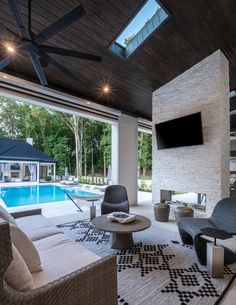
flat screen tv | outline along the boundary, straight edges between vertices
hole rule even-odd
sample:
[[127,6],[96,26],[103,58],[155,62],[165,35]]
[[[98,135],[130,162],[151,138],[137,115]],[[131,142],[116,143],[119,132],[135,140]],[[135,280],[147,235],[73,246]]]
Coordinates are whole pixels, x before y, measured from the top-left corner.
[[156,136],[158,149],[165,149],[178,147],[187,146],[199,145],[203,144],[203,138],[202,127],[201,112],[200,112],[160,123],[155,125],[156,131]]

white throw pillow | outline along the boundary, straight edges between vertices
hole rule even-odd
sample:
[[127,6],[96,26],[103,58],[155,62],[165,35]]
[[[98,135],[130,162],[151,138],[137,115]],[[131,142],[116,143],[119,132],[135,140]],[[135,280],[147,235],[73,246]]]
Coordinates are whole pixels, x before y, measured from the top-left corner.
[[0,218],[1,218],[9,223],[15,224],[16,226],[16,222],[15,220],[11,215],[11,214],[6,211],[1,205],[0,207]]
[[17,250],[13,244],[12,245],[13,259],[7,269],[4,276],[5,281],[14,289],[18,291],[28,291],[33,289],[34,288],[34,284],[32,275],[29,270],[26,264],[20,254]]
[[38,252],[33,243],[25,233],[17,226],[13,224],[10,224],[10,229],[11,239],[14,245],[24,260],[29,269],[30,272],[35,272],[42,271],[41,264],[40,256],[39,256]]

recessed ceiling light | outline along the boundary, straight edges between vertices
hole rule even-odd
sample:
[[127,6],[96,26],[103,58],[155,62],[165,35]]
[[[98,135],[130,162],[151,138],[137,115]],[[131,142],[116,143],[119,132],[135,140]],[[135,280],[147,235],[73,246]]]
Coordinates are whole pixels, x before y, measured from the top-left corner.
[[5,75],[1,76],[5,79],[9,78]]
[[104,93],[108,93],[110,90],[109,86],[107,85],[106,84],[103,88]]
[[87,102],[88,106],[90,103],[91,102]]

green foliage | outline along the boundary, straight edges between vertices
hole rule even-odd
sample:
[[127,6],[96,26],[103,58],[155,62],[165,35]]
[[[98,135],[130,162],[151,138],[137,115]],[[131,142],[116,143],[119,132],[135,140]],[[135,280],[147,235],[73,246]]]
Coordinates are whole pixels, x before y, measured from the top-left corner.
[[[76,175],[76,150],[75,135],[72,127],[67,124],[70,121],[76,120],[81,143],[82,143],[82,175],[85,180],[83,183],[93,183],[104,184],[108,168],[111,163],[111,125],[85,118],[81,118],[78,120],[73,116],[41,107],[20,102],[4,97],[0,97],[0,137],[4,137],[12,139],[20,139],[24,140],[31,135],[35,146],[54,158],[58,161],[57,170],[57,175],[64,175],[66,165],[70,175]],[[152,148],[151,135],[140,132],[138,138],[139,174],[144,178],[150,175],[152,164]]]
[[135,36],[137,34],[133,34],[129,36],[124,39],[124,44],[127,46],[130,42]]
[[144,179],[145,178],[147,177],[147,173],[151,171],[152,167],[152,136],[153,135],[142,132],[139,132],[138,137],[138,162],[139,174],[139,178],[141,175]]
[[45,181],[50,182],[52,179],[52,177],[50,176],[46,176],[44,177]]
[[57,139],[56,138],[53,144],[55,144],[54,145],[51,151],[54,157],[58,162],[57,169],[57,173],[60,175],[64,175],[65,169],[65,168],[67,165],[67,151],[68,145],[70,145],[69,139],[65,136]]
[[152,187],[151,184],[148,183],[143,180],[141,180],[138,184],[138,190],[143,191],[151,192],[152,191]]

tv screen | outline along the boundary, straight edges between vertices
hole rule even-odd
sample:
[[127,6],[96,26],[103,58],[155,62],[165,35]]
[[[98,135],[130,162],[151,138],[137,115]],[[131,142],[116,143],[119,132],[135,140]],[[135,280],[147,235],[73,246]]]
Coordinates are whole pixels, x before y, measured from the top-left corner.
[[160,123],[155,125],[156,131],[156,136],[158,149],[164,149],[177,147],[197,145],[203,144],[202,123],[201,117],[201,113],[199,112],[193,114],[182,117],[168,121]]

